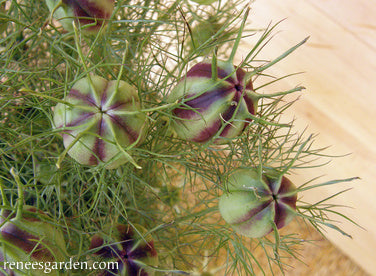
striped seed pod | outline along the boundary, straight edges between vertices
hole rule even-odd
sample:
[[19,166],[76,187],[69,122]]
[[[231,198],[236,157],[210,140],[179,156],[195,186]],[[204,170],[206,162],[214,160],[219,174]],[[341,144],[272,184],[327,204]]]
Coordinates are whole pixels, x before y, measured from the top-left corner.
[[[50,217],[45,213],[32,206],[23,206],[22,216],[18,217],[13,215],[10,216],[11,212],[2,209],[2,216],[1,220],[2,225],[0,229],[0,259],[9,263],[12,262],[62,262],[66,260],[66,245],[62,231],[55,225],[51,221]],[[45,273],[41,268],[33,269],[30,267],[18,265],[18,270],[6,267],[4,263],[3,268],[9,275],[45,275]],[[57,271],[51,271],[50,275],[59,275]]]
[[[154,275],[154,270],[149,267],[158,265],[158,258],[151,235],[148,235],[141,237],[131,226],[123,224],[115,224],[117,225],[105,227],[104,232],[106,235],[99,234],[92,236],[90,249],[99,249],[93,253],[104,261],[112,261],[118,264],[117,268],[99,272],[100,276],[114,275],[131,276],[147,276]],[[135,225],[137,231],[144,235],[148,232],[146,229],[139,225]]]
[[[181,104],[172,111],[174,118],[172,124],[175,131],[179,137],[188,141],[205,143],[217,135],[222,138],[234,138],[241,134],[251,119],[249,115],[255,114],[257,107],[257,99],[254,95],[252,82],[250,79],[245,83],[245,78],[246,72],[240,67],[235,67],[232,63],[218,60],[214,71],[212,63],[202,62],[197,64],[191,68],[185,76],[170,93],[168,99],[169,103],[178,102]],[[215,142],[220,143],[225,142],[218,138]]]
[[97,34],[101,27],[107,25],[107,21],[111,16],[114,9],[114,0],[79,0],[81,1],[73,0],[46,0],[46,3],[49,9],[52,14],[62,25],[67,31],[73,31],[73,26],[72,24],[74,20],[82,26],[86,25],[86,27],[82,29],[84,33],[89,34]]
[[229,176],[227,184],[229,190],[221,196],[219,200],[219,209],[223,219],[238,233],[253,238],[259,238],[264,236],[273,231],[275,227],[279,229],[286,225],[293,219],[295,215],[297,196],[296,189],[292,182],[283,176],[277,178],[264,175],[261,178],[256,171],[251,169],[237,169]]
[[142,141],[144,137],[143,127],[146,119],[146,115],[140,111],[140,102],[137,91],[134,87],[123,81],[108,81],[101,77],[92,75],[76,82],[70,91],[65,100],[68,104],[58,103],[54,110],[54,123],[56,128],[64,128],[62,136],[65,148],[69,149],[68,154],[79,163],[86,165],[97,165],[102,162],[107,163],[106,168],[111,169],[116,168],[130,159],[121,152],[120,147],[125,147]]
[[178,104],[172,111],[172,120],[171,124],[177,135],[182,139],[189,141],[203,143],[211,141],[219,144],[224,143],[229,139],[235,138],[241,134],[249,123],[254,119],[257,112],[258,104],[259,100],[263,98],[270,98],[282,96],[304,89],[304,87],[297,87],[288,91],[279,92],[268,94],[261,94],[254,91],[253,84],[251,78],[274,64],[279,60],[291,53],[300,46],[306,42],[307,38],[295,46],[286,51],[285,53],[274,61],[251,71],[247,72],[240,66],[234,66],[234,58],[238,48],[249,11],[249,9],[246,9],[243,20],[241,24],[229,58],[225,61],[217,60],[215,53],[211,62],[201,62],[192,67],[171,91],[167,98],[167,102]]

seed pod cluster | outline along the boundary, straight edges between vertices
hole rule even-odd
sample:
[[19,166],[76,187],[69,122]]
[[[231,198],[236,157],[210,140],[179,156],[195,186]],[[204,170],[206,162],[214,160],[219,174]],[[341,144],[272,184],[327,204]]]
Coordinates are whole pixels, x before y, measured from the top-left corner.
[[294,218],[297,198],[296,189],[292,182],[284,176],[274,177],[263,175],[260,177],[256,171],[252,169],[237,169],[228,177],[227,186],[228,191],[221,196],[219,202],[219,209],[223,218],[237,233],[254,238],[259,238],[264,236],[273,231],[274,228],[280,229],[286,225]]
[[109,81],[99,76],[91,75],[76,82],[65,99],[66,103],[59,103],[54,110],[54,123],[56,128],[65,128],[62,135],[65,147],[69,149],[68,154],[78,162],[85,165],[97,165],[100,163],[106,163],[107,168],[111,169],[116,168],[128,161],[119,148],[129,146],[134,143],[141,143],[144,137],[144,133],[142,132],[146,117],[140,110],[140,102],[137,90],[129,84],[123,81]]
[[119,268],[109,271],[101,271],[98,275],[104,276],[109,275],[140,276],[149,276],[154,275],[154,270],[149,266],[156,266],[158,263],[158,258],[157,253],[154,247],[154,242],[150,235],[142,236],[148,233],[146,229],[139,225],[135,225],[139,234],[130,225],[120,224],[116,224],[111,226],[109,225],[104,228],[103,234],[94,235],[91,240],[90,249],[98,249],[94,254],[100,257],[104,261],[113,262],[117,262]]

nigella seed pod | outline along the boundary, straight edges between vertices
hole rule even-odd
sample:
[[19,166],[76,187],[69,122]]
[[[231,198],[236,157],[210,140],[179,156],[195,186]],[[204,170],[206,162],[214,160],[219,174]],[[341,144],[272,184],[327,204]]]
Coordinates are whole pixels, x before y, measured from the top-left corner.
[[277,177],[264,175],[261,178],[256,171],[251,169],[237,169],[229,176],[227,184],[228,192],[226,192],[219,198],[219,209],[223,219],[238,233],[253,238],[259,238],[264,236],[273,231],[275,227],[279,229],[286,225],[293,219],[295,215],[297,196],[296,189],[292,182],[284,176]]
[[[66,245],[63,234],[59,227],[54,225],[50,217],[45,213],[32,206],[23,206],[22,216],[18,216],[14,215],[10,216],[11,212],[2,210],[2,225],[0,229],[0,242],[1,246],[0,251],[1,258],[8,262],[62,262],[66,260]],[[11,270],[6,266],[2,267],[11,275],[45,275],[44,271],[39,269],[33,269],[25,267],[19,267],[18,270]],[[50,275],[58,275],[58,271],[53,271]]]
[[[249,115],[255,114],[257,107],[257,100],[254,95],[252,81],[250,80],[245,80],[246,72],[240,67],[235,67],[232,63],[223,61],[218,61],[213,73],[213,63],[202,62],[197,64],[191,68],[185,76],[170,93],[168,99],[170,103],[177,102],[182,103],[172,111],[174,118],[172,124],[175,131],[180,138],[190,141],[205,143],[217,135],[223,138],[233,138],[241,134],[244,129],[251,120]],[[216,143],[221,143],[224,141],[217,139]]]
[[96,34],[103,26],[107,24],[107,20],[111,17],[114,9],[114,0],[46,0],[46,3],[49,9],[52,14],[62,25],[67,31],[73,31],[73,26],[72,24],[74,20],[82,26],[87,25],[82,30],[87,34]]
[[[258,102],[261,98],[270,98],[286,95],[304,89],[304,87],[297,87],[288,91],[279,92],[271,94],[259,94],[254,91],[251,78],[269,67],[282,58],[282,56],[271,62],[250,72],[246,72],[241,66],[236,67],[233,62],[238,48],[249,11],[249,7],[245,13],[230,55],[227,61],[218,61],[215,53],[211,62],[201,62],[192,67],[171,91],[167,98],[168,102],[176,105],[171,114],[172,119],[171,124],[177,135],[182,139],[195,142],[205,143],[211,140],[215,143],[224,143],[229,139],[235,138],[241,134],[257,112]],[[306,39],[284,53],[283,56],[286,56],[308,40]]]
[[102,162],[107,163],[106,168],[111,169],[116,168],[131,159],[125,152],[121,152],[121,148],[139,143],[143,140],[144,136],[143,128],[146,120],[146,115],[140,111],[140,102],[137,90],[129,84],[123,81],[109,81],[99,76],[91,75],[76,82],[70,91],[65,100],[68,104],[58,103],[54,110],[54,123],[56,128],[64,128],[62,135],[64,144],[70,156],[78,162],[85,165],[97,165]]
[[158,265],[158,258],[151,235],[145,235],[148,231],[140,225],[135,225],[138,232],[145,236],[140,236],[130,225],[120,224],[115,224],[117,225],[105,227],[104,231],[105,235],[101,234],[94,235],[91,240],[90,249],[99,249],[93,253],[104,261],[113,262],[117,262],[117,268],[104,271],[102,271],[97,275],[104,276],[111,275],[134,276],[147,276],[154,275],[154,270],[150,267]]
[[187,40],[186,44],[189,55],[208,56],[215,48],[219,43],[226,41],[232,37],[237,30],[231,30],[224,32],[219,31],[224,28],[224,24],[222,21],[223,18],[219,18],[216,16],[210,16],[206,18],[201,18],[192,22],[191,30],[187,36]]

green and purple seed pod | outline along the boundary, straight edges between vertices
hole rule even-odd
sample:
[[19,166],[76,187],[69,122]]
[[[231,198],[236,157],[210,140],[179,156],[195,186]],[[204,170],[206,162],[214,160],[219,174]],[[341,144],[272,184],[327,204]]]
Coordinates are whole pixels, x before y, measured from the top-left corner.
[[[61,262],[66,261],[67,256],[66,245],[63,234],[59,227],[54,225],[50,217],[45,213],[32,206],[23,206],[22,216],[11,215],[11,212],[2,209],[2,225],[0,229],[0,260],[10,262]],[[9,275],[46,275],[42,269],[32,269],[31,267],[19,266],[18,270],[5,267],[5,263],[2,267]],[[59,275],[57,271],[51,271],[50,275]]]
[[[254,115],[257,108],[257,100],[254,96],[252,80],[245,81],[246,72],[241,67],[235,67],[232,63],[223,61],[217,61],[216,72],[212,72],[213,64],[205,62],[199,63],[192,67],[185,76],[170,93],[168,100],[170,103],[177,102],[182,103],[172,111],[174,117],[173,122],[174,129],[180,138],[190,141],[203,143],[209,141],[215,136],[222,138],[234,138],[241,134],[247,125],[251,120],[249,114]],[[218,139],[215,142],[219,143],[224,142]]]
[[46,0],[47,5],[54,18],[58,20],[67,31],[73,31],[73,20],[81,26],[87,26],[82,29],[84,33],[89,34],[96,34],[102,27],[106,25],[113,12],[114,8],[114,0]]
[[123,152],[121,148],[140,143],[144,139],[145,133],[143,129],[146,122],[146,115],[140,111],[140,102],[137,90],[132,86],[124,81],[109,81],[99,76],[91,75],[76,82],[65,99],[68,104],[58,103],[54,110],[54,124],[57,129],[61,128],[64,145],[68,149],[68,154],[79,163],[85,165],[97,165],[101,163],[106,163],[106,168],[113,169],[118,167],[128,161],[130,157]]
[[[154,267],[158,265],[158,258],[151,235],[141,236],[130,225],[120,224],[115,224],[117,225],[105,227],[103,235],[97,234],[92,237],[91,242],[90,249],[98,249],[94,254],[104,261],[111,261],[117,263],[117,268],[110,270],[100,272],[96,275],[105,276],[115,275],[130,276],[149,276],[154,275],[154,270],[150,267]],[[148,232],[144,227],[139,225],[135,225],[137,231],[144,235]]]
[[171,91],[167,98],[167,102],[171,103],[176,105],[171,114],[172,119],[171,124],[177,135],[182,139],[193,142],[204,143],[211,141],[218,144],[226,143],[229,139],[238,137],[244,130],[249,123],[254,119],[257,112],[259,100],[263,98],[270,98],[282,96],[304,89],[303,87],[297,87],[288,91],[279,92],[270,94],[262,94],[254,92],[252,77],[258,74],[269,67],[304,43],[307,39],[290,49],[274,61],[248,72],[240,66],[234,66],[234,58],[242,36],[242,34],[249,10],[247,8],[231,53],[227,61],[218,61],[215,54],[210,62],[201,62],[192,67]]
[[[247,16],[249,11],[247,10],[241,25],[230,56],[227,61],[218,61],[215,53],[211,62],[201,62],[192,67],[171,91],[166,100],[170,103],[176,103],[179,105],[172,110],[172,126],[178,136],[182,139],[189,141],[203,143],[210,141],[215,137],[214,142],[219,144],[226,142],[226,139],[234,138],[241,134],[251,120],[252,115],[256,112],[259,95],[253,92],[253,87],[252,80],[242,67],[235,67],[233,61],[240,41]],[[199,1],[203,3],[207,1]]]
[[219,210],[224,220],[238,233],[245,236],[253,238],[259,238],[264,236],[271,232],[276,228],[279,229],[285,226],[295,217],[296,211],[297,192],[293,183],[284,176],[276,177],[271,177],[267,175],[263,175],[260,177],[256,171],[252,169],[237,169],[229,176],[227,184],[227,191],[219,198]]

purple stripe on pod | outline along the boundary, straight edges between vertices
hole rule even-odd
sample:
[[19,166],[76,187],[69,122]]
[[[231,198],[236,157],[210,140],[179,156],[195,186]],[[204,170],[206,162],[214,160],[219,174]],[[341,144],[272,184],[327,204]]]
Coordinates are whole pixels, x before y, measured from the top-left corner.
[[279,229],[285,226],[287,217],[288,217],[288,211],[287,207],[284,204],[278,203],[276,204],[275,205],[275,217],[274,221],[278,229]]
[[[231,119],[233,114],[235,110],[235,108],[231,108],[228,112],[227,111],[223,117],[224,120],[225,121],[223,122],[228,124],[226,125],[220,134],[221,137],[233,138],[228,136],[229,131],[233,129],[235,127],[230,123],[227,123],[230,119]],[[244,128],[238,130],[238,133],[241,133]]]
[[[270,212],[271,205],[266,208],[265,208],[261,211],[255,215],[249,220],[243,223],[237,224],[234,225],[242,231],[242,233],[248,233],[249,231],[253,232],[254,228],[258,228],[261,223],[262,225],[268,212]],[[270,227],[268,222],[268,227],[266,228],[261,229],[263,233],[262,237],[263,236],[271,232],[273,228],[272,228],[271,224]]]
[[31,257],[37,259],[43,256],[52,254],[40,244],[38,244],[39,237],[31,234],[21,229],[11,222],[7,222],[1,229],[1,234],[4,239],[8,242],[15,246],[16,246],[28,254],[32,252]]
[[148,273],[141,268],[140,265],[135,262],[131,260],[127,260],[127,275],[132,276],[148,276]]
[[[83,117],[77,117],[79,118],[67,124],[66,123],[66,127],[72,127],[79,126],[86,123],[86,121],[90,119],[91,117],[95,115],[95,113],[81,113],[85,115],[80,115]],[[63,130],[65,131],[60,134],[61,135],[63,139],[65,139],[72,136],[71,133],[74,131],[72,130]],[[59,125],[61,126],[56,126],[56,128],[61,128],[65,126],[63,125]]]
[[134,235],[133,227],[132,229],[129,225],[121,224],[117,224],[116,227],[117,233],[119,240],[123,241],[127,241],[131,239]]
[[126,133],[127,137],[131,143],[135,142],[138,139],[139,133],[133,130],[126,122],[124,117],[120,117],[120,116],[112,114],[113,115],[108,115],[113,123],[117,126],[124,132]]
[[98,248],[101,247],[101,248],[93,254],[98,255],[105,257],[106,258],[114,257],[112,255],[112,250],[108,250],[110,249],[106,246],[102,247],[104,243],[104,240],[98,235],[94,235],[91,239],[90,249]]
[[101,108],[105,105],[108,98],[108,93],[109,83],[107,80],[104,88],[103,91],[99,91],[99,94],[102,93],[101,98],[101,102],[100,104]]
[[[242,95],[238,92],[234,93],[234,97],[231,104],[228,108],[226,112],[222,114],[222,117],[225,123],[229,122],[232,118],[233,117],[239,103],[239,101],[241,96]],[[232,126],[230,122],[229,124],[227,124],[223,130],[220,135],[222,137],[227,137],[227,135],[231,128],[233,128],[233,124]],[[243,129],[239,129],[239,134],[242,130]]]
[[[97,137],[95,137],[95,141],[92,150],[94,154],[91,154],[90,158],[89,159],[89,165],[96,165],[100,162],[98,161],[102,161],[106,158],[105,147],[105,143],[101,138]],[[105,123],[103,117],[98,121],[98,128],[97,126],[99,136],[102,136],[102,134],[105,130]]]
[[[240,90],[243,94],[243,98],[245,102],[249,113],[253,115],[255,114],[255,103],[253,99],[246,93],[248,92],[243,93],[243,88],[244,90],[243,86],[241,90]],[[242,84],[244,78],[246,73],[243,69],[239,67],[236,72],[239,84]],[[249,81],[246,85],[246,90],[254,91],[253,90],[253,85],[252,81]],[[251,119],[249,119],[247,120],[251,121]]]
[[134,259],[139,259],[144,258],[150,255],[151,256],[156,256],[157,254],[156,250],[155,250],[153,241],[150,242],[145,244],[146,245],[140,246],[138,247],[128,253],[129,256]]
[[215,121],[209,126],[203,129],[199,134],[194,137],[193,137],[192,141],[197,142],[206,142],[210,140],[218,131],[220,128],[222,124],[221,120],[220,118]]
[[289,179],[283,176],[281,180],[281,182],[278,192],[278,194],[285,194],[283,193],[289,192],[293,189],[295,189],[294,185],[292,183]]
[[[256,104],[253,99],[249,97],[250,96],[246,94],[248,93],[244,93],[243,96],[243,98],[246,104],[248,111],[250,114],[255,115],[255,112]],[[248,119],[251,121],[252,121],[252,119]]]
[[109,107],[108,106],[108,110],[113,110],[126,108],[127,106],[128,105],[133,103],[133,101],[134,100],[130,99],[127,101],[121,101],[117,102]]
[[[76,119],[72,121],[67,124],[66,123],[66,127],[73,127],[81,125],[87,123],[85,122],[91,118],[91,117],[95,115],[95,113],[91,112],[84,112],[80,114],[80,116]],[[64,126],[62,124],[61,126],[57,126],[57,128],[60,128]]]
[[67,95],[67,99],[72,98],[78,99],[83,101],[88,104],[93,106],[98,107],[94,98],[93,95],[89,94],[85,94],[80,91],[76,89],[71,89],[68,96]]
[[8,217],[12,214],[12,211],[11,210],[3,209],[2,208],[0,215],[0,226],[7,218],[10,219],[14,217],[15,217],[15,213],[13,213],[14,214],[10,217]]
[[[236,71],[237,79],[238,79],[238,83],[242,84],[244,78],[246,73],[242,68],[238,67]],[[254,91],[253,90],[253,85],[252,81],[249,81],[246,85],[246,89]]]
[[[105,10],[104,7],[98,6],[95,1],[83,0],[63,0],[69,2],[75,7],[75,11],[81,11],[90,17],[107,19],[112,15]],[[107,1],[108,3],[108,0],[101,0],[103,1]],[[112,4],[115,2],[112,0]]]
[[180,118],[185,119],[190,119],[196,117],[202,117],[198,113],[202,113],[210,108],[212,104],[223,99],[233,92],[233,88],[231,87],[226,89],[222,88],[218,88],[214,90],[208,91],[197,97],[191,100],[189,100],[189,97],[194,97],[194,95],[190,95],[186,97],[188,100],[184,101],[184,103],[193,109],[181,108],[177,108],[173,110],[174,115]]
[[293,209],[295,210],[296,208],[297,194],[296,194],[289,196],[285,197],[281,196],[278,198],[278,201],[289,206]]
[[79,19],[80,24],[85,25],[96,23],[95,25],[90,27],[85,30],[90,31],[94,31],[99,30],[104,23],[104,20],[109,19],[111,16],[113,8],[112,7],[109,9],[103,6],[96,5],[96,2],[85,0],[79,0],[81,1],[73,0],[64,0],[72,9],[75,16]]
[[[194,77],[199,77],[206,78],[210,79],[212,76],[212,65],[209,63],[199,63],[195,65],[194,65],[187,73],[185,77],[187,78]],[[230,72],[226,72],[224,69],[217,67],[218,77],[221,79],[228,77],[226,80],[230,83],[235,84],[236,81],[231,77],[227,76],[232,73]]]
[[297,194],[292,194],[287,196],[283,196],[286,194],[291,193],[291,191],[295,191],[296,189],[293,183],[287,178],[283,176],[281,180],[281,183],[278,192],[278,202],[284,203],[285,204],[289,206],[293,209],[295,210],[296,208]]
[[240,218],[232,223],[237,224],[243,223],[251,219],[256,216],[266,208],[269,206],[272,201],[272,199],[271,199],[263,203],[257,207],[250,209],[246,215]]

